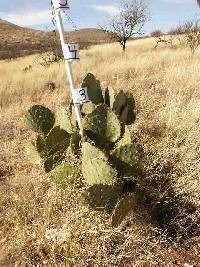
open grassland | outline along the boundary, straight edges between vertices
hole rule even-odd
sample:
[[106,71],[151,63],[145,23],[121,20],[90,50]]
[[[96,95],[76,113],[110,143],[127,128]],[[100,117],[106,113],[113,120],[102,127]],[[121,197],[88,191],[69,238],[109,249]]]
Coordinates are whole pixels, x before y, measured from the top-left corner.
[[[180,243],[174,243],[165,238],[165,233],[155,224],[151,223],[148,212],[138,206],[135,213],[126,218],[120,227],[112,229],[110,225],[109,215],[92,211],[79,205],[76,190],[70,189],[63,190],[52,183],[42,170],[27,163],[23,150],[24,143],[33,137],[24,124],[23,117],[26,110],[33,104],[42,104],[56,110],[60,103],[69,98],[69,92],[63,63],[56,63],[47,68],[40,66],[34,56],[0,63],[0,206],[0,266],[74,266],[78,267],[147,266],[190,266],[185,264],[200,266],[200,242],[198,236]],[[200,51],[192,57],[189,50],[182,48],[173,49],[165,48],[153,49],[152,39],[146,39],[129,42],[126,54],[122,54],[118,44],[109,44],[93,47],[87,50],[81,51],[81,61],[73,64],[77,87],[81,86],[81,82],[87,72],[93,73],[101,82],[102,87],[111,86],[117,90],[123,89],[131,92],[135,97],[137,108],[137,119],[131,130],[133,138],[141,143],[144,147],[146,162],[146,171],[149,175],[149,179],[158,177],[158,181],[166,176],[176,182],[176,192],[185,194],[189,200],[196,205],[197,210],[194,216],[198,217],[200,213],[200,77]],[[56,88],[52,93],[45,85],[49,80],[56,83]],[[26,72],[22,70],[28,65],[32,65],[32,69]]]

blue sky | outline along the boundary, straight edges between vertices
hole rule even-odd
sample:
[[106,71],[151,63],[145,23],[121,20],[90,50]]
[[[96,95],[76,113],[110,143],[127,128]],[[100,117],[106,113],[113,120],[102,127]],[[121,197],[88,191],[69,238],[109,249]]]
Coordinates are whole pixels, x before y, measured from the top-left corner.
[[[55,28],[51,22],[51,13],[50,0],[0,0],[0,18],[5,19],[16,24],[37,29],[46,29],[50,30]],[[179,23],[189,19],[200,18],[200,8],[198,8],[196,0],[147,0],[151,17],[151,21],[144,27],[144,32],[147,34],[154,30],[159,29],[166,31]],[[117,13],[121,0],[70,0],[70,9],[69,14],[77,27],[77,28],[96,27],[100,24],[104,24],[109,18]],[[72,29],[72,27],[66,18],[65,21],[66,30]]]

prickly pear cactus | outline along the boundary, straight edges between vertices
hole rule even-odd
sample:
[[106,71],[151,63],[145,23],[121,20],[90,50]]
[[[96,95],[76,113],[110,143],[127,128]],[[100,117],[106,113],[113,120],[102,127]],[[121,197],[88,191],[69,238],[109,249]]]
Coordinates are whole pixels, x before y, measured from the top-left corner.
[[114,227],[118,227],[126,217],[129,214],[136,208],[137,204],[137,199],[135,195],[135,193],[130,193],[132,194],[129,194],[120,199],[115,208],[113,211],[113,212],[111,220],[111,225]]
[[52,129],[52,130],[47,137],[45,141],[48,150],[48,154],[44,163],[44,167],[46,172],[49,172],[54,169],[57,165],[61,163],[64,158],[64,154],[67,150],[70,144],[70,135],[64,130],[59,128],[61,127],[57,126],[56,127]]
[[87,190],[82,193],[82,199],[84,204],[88,205],[92,208],[99,211],[104,211],[111,212],[117,203],[119,196],[116,188],[112,186],[106,185],[94,185],[90,187]]
[[43,106],[39,105],[35,105],[29,109],[25,116],[25,120],[28,126],[34,131],[42,135],[47,135],[49,132],[53,127],[55,122],[55,118],[54,115],[51,110]]
[[115,99],[116,93],[112,87],[107,87],[109,88],[106,88],[105,92],[104,103],[112,109],[113,109],[113,105],[115,101]]
[[96,105],[91,102],[87,103],[85,103],[82,107],[81,112],[82,110],[82,114],[86,114],[86,115],[91,113],[95,110],[96,106]]
[[51,130],[49,134],[45,137],[38,135],[37,137],[36,144],[29,144],[26,148],[26,152],[27,156],[31,161],[39,164],[44,163],[44,167],[46,172],[50,172],[52,170],[60,163],[61,163],[64,158],[64,155],[68,148],[70,144],[70,135],[65,131],[58,126],[56,126]]
[[39,153],[38,153],[37,149],[33,143],[27,143],[25,146],[25,152],[28,159],[30,163],[35,164],[40,164],[42,160]]
[[48,148],[50,154],[58,144],[63,144],[63,146],[68,147],[70,142],[70,134],[68,133],[64,130],[59,127],[61,126],[57,126],[53,128],[46,138],[46,144]]
[[[142,152],[137,145],[132,144],[131,135],[127,126],[133,123],[135,119],[135,103],[133,97],[129,94],[122,91],[118,92],[109,87],[105,90],[104,97],[101,89],[100,82],[95,78],[93,74],[89,73],[85,78],[81,87],[87,87],[89,99],[92,101],[81,106],[83,135],[81,136],[78,129],[73,105],[71,103],[62,105],[57,115],[57,126],[54,127],[55,119],[54,115],[48,108],[36,105],[29,109],[26,115],[26,121],[32,130],[38,133],[35,144],[27,144],[26,151],[29,158],[34,164],[43,164],[46,172],[50,174],[51,180],[63,187],[70,186],[80,186],[87,184],[88,188],[83,192],[82,197],[85,203],[94,209],[110,212],[116,207],[112,216],[112,226],[118,226],[128,213],[132,207],[133,198],[129,195],[120,201],[120,197],[125,194],[124,191],[128,183],[133,177],[141,173]],[[81,161],[80,168],[77,165]],[[136,183],[139,180],[135,178]]]
[[82,173],[85,180],[88,185],[102,184],[103,185],[113,185],[116,181],[117,174],[116,172],[110,165],[107,158],[104,153],[93,145],[85,141],[82,145]]
[[86,116],[83,122],[83,128],[85,132],[91,139],[95,141],[95,143],[100,145],[105,146],[109,144],[109,142],[115,142],[120,138],[121,134],[121,125],[115,113],[110,109],[105,106],[107,105],[101,104],[90,114]]
[[115,111],[116,115],[120,117],[121,114],[124,108],[127,104],[127,99],[126,94],[122,91],[121,91],[116,95],[115,95],[113,103],[113,108],[112,106],[114,113]]
[[106,139],[113,143],[117,141],[120,138],[121,134],[121,125],[116,115],[112,110],[108,109],[107,109],[106,126],[105,133]]
[[135,106],[135,102],[132,96],[133,95],[127,94],[126,93],[127,101],[127,102],[125,106],[122,110],[120,116],[120,121],[126,125],[131,125],[136,119],[136,113],[134,112]]
[[70,144],[71,152],[76,155],[77,154],[79,154],[81,145],[81,136],[79,132],[75,132],[71,135]]
[[104,100],[100,84],[99,80],[97,80],[93,74],[89,73],[88,73],[84,80],[82,84],[82,88],[87,87],[88,95],[88,96],[90,100],[93,104],[97,105],[101,103],[104,103]]
[[51,152],[45,160],[44,163],[44,168],[46,173],[48,173],[54,169],[56,169],[54,168],[63,162],[61,161],[63,161],[65,157],[64,152],[66,151],[66,147],[61,145],[62,144],[60,144],[55,147],[54,146],[54,151],[51,151]]
[[38,135],[36,140],[36,144],[35,144],[37,151],[42,159],[46,158],[48,155],[48,148],[46,142],[46,138],[40,135]]
[[63,163],[55,168],[52,172],[50,177],[52,181],[63,186],[74,185],[79,183],[80,181],[80,176],[81,178],[80,170],[76,167],[78,166],[71,165],[67,163]]
[[111,97],[113,103],[112,106],[113,111],[114,111],[120,120],[120,121],[126,125],[130,125],[135,121],[136,117],[135,110],[134,112],[135,107],[135,103],[134,99],[131,94],[121,91],[117,94],[112,93],[112,90],[110,94],[111,95],[112,99]]
[[130,131],[128,127],[126,126],[125,125],[124,132],[124,133],[120,140],[117,142],[116,147],[116,148],[120,148],[119,147],[127,145],[132,143],[132,140]]
[[127,176],[127,177],[141,174],[142,169],[142,165],[143,153],[142,148],[138,145],[134,144],[130,144],[118,148],[113,152],[110,158],[111,161],[116,168],[119,175],[123,176]]
[[71,107],[69,106],[61,106],[61,107],[58,113],[58,122],[61,128],[62,129],[71,134],[76,130],[76,119],[73,112]]

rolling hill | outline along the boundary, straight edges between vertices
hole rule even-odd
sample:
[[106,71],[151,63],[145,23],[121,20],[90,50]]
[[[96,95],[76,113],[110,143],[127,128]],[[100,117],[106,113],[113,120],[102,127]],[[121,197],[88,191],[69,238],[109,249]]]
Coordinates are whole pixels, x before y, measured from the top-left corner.
[[[54,31],[48,32],[26,28],[21,27],[4,20],[0,19],[0,59],[14,58],[16,57],[28,55],[41,52],[52,50],[56,45],[56,47],[60,46],[58,33]],[[107,36],[101,29],[87,28],[89,29],[84,29],[68,32],[66,32],[66,40],[74,41],[79,43],[81,48],[85,48],[92,44],[96,44],[108,42]]]

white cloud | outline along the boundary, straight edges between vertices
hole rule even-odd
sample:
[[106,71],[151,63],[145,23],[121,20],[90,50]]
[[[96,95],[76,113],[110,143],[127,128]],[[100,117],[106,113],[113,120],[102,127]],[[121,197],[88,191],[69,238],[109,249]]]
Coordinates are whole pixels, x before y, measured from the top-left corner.
[[93,5],[92,8],[98,11],[101,11],[108,14],[109,15],[113,16],[118,14],[120,10],[118,6],[114,5]]
[[173,4],[179,4],[184,5],[189,4],[189,5],[194,3],[196,0],[163,0],[161,1]]
[[51,10],[43,10],[41,11],[37,11],[27,12],[23,14],[19,13],[20,14],[15,13],[5,14],[1,14],[1,18],[17,25],[22,26],[30,26],[43,24],[48,23],[51,21]]

